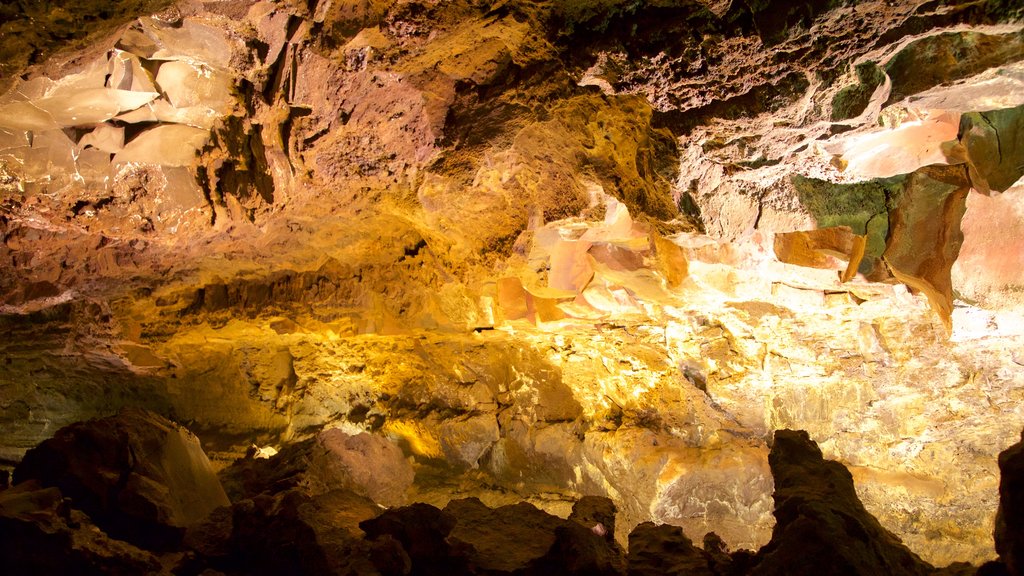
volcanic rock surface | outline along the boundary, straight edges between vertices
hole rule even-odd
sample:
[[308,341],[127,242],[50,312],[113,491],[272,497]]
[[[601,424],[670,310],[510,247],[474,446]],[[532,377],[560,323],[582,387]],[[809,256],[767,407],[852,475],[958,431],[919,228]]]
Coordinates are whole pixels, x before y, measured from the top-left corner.
[[[694,536],[714,531],[730,549],[760,549],[779,529],[768,446],[776,429],[805,429],[824,455],[847,466],[863,508],[878,519],[866,532],[893,535],[931,565],[990,560],[999,478],[996,455],[1015,441],[1024,422],[1024,305],[1020,242],[1024,219],[1024,26],[1020,4],[1009,0],[852,2],[375,0],[371,2],[264,0],[123,1],[93,11],[93,3],[48,2],[0,8],[0,75],[0,418],[0,462],[32,470],[27,451],[71,423],[140,407],[182,423],[198,435],[236,504],[205,524],[210,557],[249,559],[231,570],[271,570],[291,558],[313,570],[335,570],[377,504],[447,507],[461,501],[466,514],[518,505],[565,517],[584,494],[608,497],[619,511],[612,533],[620,544],[642,522],[671,524]],[[601,565],[606,551],[568,524],[556,541]],[[294,534],[292,550],[276,561],[259,538],[278,524]],[[310,464],[280,471],[239,456],[277,451]],[[164,425],[180,451],[193,455],[198,443]],[[192,516],[171,506],[174,529],[196,530]],[[409,565],[375,566],[380,573],[403,573],[419,554],[406,549]],[[331,501],[347,503],[350,516],[330,518]],[[312,532],[336,552],[309,552]],[[405,535],[393,534],[373,545],[391,551]],[[48,492],[37,499],[48,511],[60,508]]]

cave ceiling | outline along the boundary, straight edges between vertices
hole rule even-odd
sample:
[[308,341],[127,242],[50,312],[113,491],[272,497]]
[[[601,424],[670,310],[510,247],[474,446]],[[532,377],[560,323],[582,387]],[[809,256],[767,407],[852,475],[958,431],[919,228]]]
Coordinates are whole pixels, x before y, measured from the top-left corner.
[[131,406],[151,409],[188,425],[221,466],[256,446],[281,447],[331,428],[370,432],[399,447],[415,470],[393,501],[442,504],[455,497],[474,495],[493,505],[524,500],[558,513],[583,493],[610,496],[620,509],[623,534],[647,519],[679,525],[695,536],[714,529],[730,546],[755,548],[767,542],[773,525],[768,441],[777,428],[805,429],[827,455],[849,466],[866,508],[932,564],[989,558],[998,479],[995,456],[1018,438],[1024,415],[1024,12],[1015,1],[548,0],[126,1],[24,3],[0,9],[0,453],[7,467],[63,425]]

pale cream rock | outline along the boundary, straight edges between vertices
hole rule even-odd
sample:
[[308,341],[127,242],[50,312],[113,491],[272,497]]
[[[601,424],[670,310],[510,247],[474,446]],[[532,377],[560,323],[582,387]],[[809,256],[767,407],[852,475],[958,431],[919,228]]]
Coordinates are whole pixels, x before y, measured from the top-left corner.
[[884,178],[913,172],[922,166],[949,163],[942,147],[942,143],[956,140],[959,126],[960,112],[940,110],[923,110],[916,119],[901,123],[898,127],[888,130],[882,130],[841,140],[825,147],[828,151],[842,158],[846,164],[844,172],[859,179]]
[[107,123],[104,123],[97,126],[89,133],[81,138],[78,143],[78,148],[83,149],[91,147],[99,151],[115,154],[121,151],[124,146],[124,128]]
[[171,26],[153,18],[140,18],[137,26],[126,31],[118,43],[118,47],[141,57],[153,60],[181,60],[191,62],[201,62],[221,68],[228,67],[233,48],[222,31],[205,24],[186,18],[179,27]]
[[231,79],[227,74],[203,65],[196,65],[181,61],[173,61],[162,64],[157,73],[156,82],[174,108],[206,107],[219,116],[226,113],[231,103]]
[[126,144],[121,152],[115,155],[113,163],[135,162],[157,164],[167,166],[186,166],[192,164],[196,153],[206,142],[209,137],[208,131],[188,126],[168,124],[154,127],[140,134]]
[[111,88],[141,92],[157,92],[153,79],[149,71],[143,68],[141,61],[136,55],[121,50],[113,49],[110,59],[111,69],[110,76],[106,85]]

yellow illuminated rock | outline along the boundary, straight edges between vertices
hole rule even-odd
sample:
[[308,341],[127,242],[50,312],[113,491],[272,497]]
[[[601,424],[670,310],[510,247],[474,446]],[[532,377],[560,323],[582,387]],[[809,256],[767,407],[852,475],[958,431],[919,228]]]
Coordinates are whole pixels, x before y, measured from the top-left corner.
[[1020,119],[1020,26],[1010,13],[906,1],[789,10],[780,2],[623,3],[619,2],[225,2],[178,2],[17,73],[0,101],[0,440],[0,469],[68,423],[139,406],[180,422],[199,436],[215,467],[224,468],[247,453],[315,449],[320,468],[286,504],[329,515],[336,488],[358,489],[360,511],[423,501],[439,507],[472,496],[491,506],[528,502],[563,517],[583,495],[608,496],[618,508],[617,541],[643,521],[677,524],[695,541],[712,530],[733,550],[768,543],[774,524],[769,445],[777,429],[804,429],[825,455],[849,467],[863,507],[933,565],[990,560],[999,476],[996,455],[1018,439],[1024,420],[1024,302],[1021,298]]

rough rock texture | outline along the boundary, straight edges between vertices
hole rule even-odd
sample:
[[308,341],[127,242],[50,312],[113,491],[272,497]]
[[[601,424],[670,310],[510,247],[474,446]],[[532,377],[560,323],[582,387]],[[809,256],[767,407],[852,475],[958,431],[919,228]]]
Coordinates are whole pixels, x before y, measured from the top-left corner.
[[353,436],[338,429],[322,431],[315,439],[290,445],[268,458],[248,458],[237,461],[220,473],[229,496],[234,500],[248,498],[266,492],[275,492],[287,488],[302,487],[304,493],[315,496],[339,489],[352,491],[370,499],[382,506],[392,506],[404,504],[414,476],[413,468],[396,445],[381,436],[364,432]]
[[657,525],[648,522],[638,525],[629,535],[628,576],[653,576],[659,574],[692,574],[696,576],[712,576],[725,572],[726,566],[717,566],[714,558],[704,550],[695,546],[680,528],[667,525]]
[[15,469],[13,479],[15,485],[29,481],[58,489],[108,533],[122,539],[151,546],[174,545],[185,529],[202,521],[217,507],[228,504],[228,499],[196,437],[182,427],[153,413],[128,409],[116,416],[73,425],[59,430],[55,436],[29,451]]
[[[275,508],[294,512],[297,535],[332,488],[390,505],[478,498],[492,508],[527,502],[563,517],[584,493],[609,497],[621,512],[613,530],[620,543],[642,522],[670,523],[693,535],[714,531],[731,547],[756,549],[770,539],[773,524],[768,443],[777,428],[806,429],[826,456],[850,466],[864,507],[934,565],[992,559],[991,530],[999,480],[994,455],[1016,440],[1024,415],[1024,317],[1019,260],[1020,116],[1024,93],[1020,3],[1009,0],[856,2],[624,1],[181,1],[165,6],[142,2],[91,3],[43,2],[0,8],[4,89],[0,99],[0,330],[0,460],[7,469],[64,425],[134,406],[174,416],[200,435],[215,465],[224,467],[251,449],[285,454],[279,471],[249,460],[224,476],[244,518],[271,518]],[[316,461],[317,474],[291,473],[293,461]],[[285,499],[270,478],[296,492]],[[71,32],[82,41],[57,46]]]
[[599,509],[599,515],[610,514],[614,523],[614,506],[606,499],[581,500],[577,505],[580,509],[567,521],[546,513],[527,503],[489,508],[476,498],[451,501],[443,510],[422,504],[391,510],[360,524],[368,537],[377,541],[389,536],[400,542],[411,561],[411,574],[532,574],[618,575],[624,572],[623,552],[605,530],[596,528],[583,509]]
[[[732,551],[715,532],[706,533],[700,548],[677,526],[644,522],[633,528],[628,537],[629,554],[615,540],[616,506],[608,497],[586,496],[575,502],[566,520],[524,502],[490,508],[476,498],[453,499],[442,509],[423,503],[387,509],[348,489],[325,484],[323,449],[357,436],[324,433],[317,442],[300,443],[269,457],[259,450],[222,472],[233,488],[231,501],[185,529],[184,539],[137,539],[143,548],[112,538],[78,507],[89,502],[64,497],[59,487],[43,488],[35,479],[0,489],[0,555],[6,568],[20,573],[211,574],[458,575],[536,575],[563,574],[611,576],[678,575],[735,576],[765,574],[927,574],[951,576],[1017,574],[1015,540],[1019,540],[1019,444],[1005,451],[999,462],[1003,475],[996,541],[1001,558],[978,569],[962,561],[936,570],[908,550],[859,503],[851,473],[838,462],[827,461],[805,431],[777,430],[769,459],[775,482],[776,523],[771,540],[756,553],[743,549]],[[166,423],[152,417],[136,423],[135,433],[164,432]],[[387,449],[364,452],[365,462],[388,461]],[[94,437],[94,448],[117,447],[118,439]],[[334,453],[334,464],[352,462]],[[354,445],[367,446],[365,437]]]
[[926,294],[932,306],[951,330],[953,299],[951,279],[951,270],[962,243],[960,224],[966,209],[965,204],[970,182],[961,168],[922,168],[909,178],[900,204],[895,211],[895,218],[890,221],[891,229],[887,246],[882,258],[897,279]]

